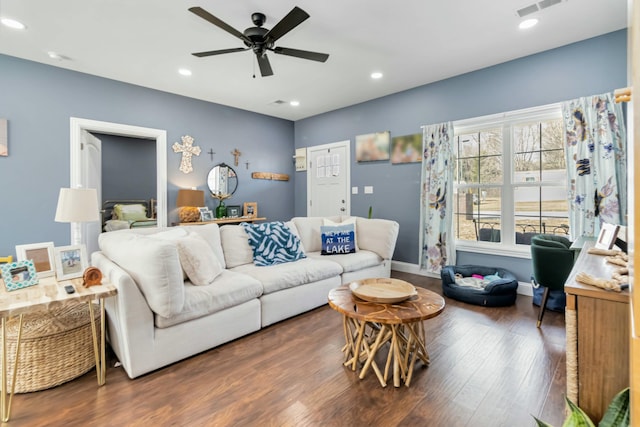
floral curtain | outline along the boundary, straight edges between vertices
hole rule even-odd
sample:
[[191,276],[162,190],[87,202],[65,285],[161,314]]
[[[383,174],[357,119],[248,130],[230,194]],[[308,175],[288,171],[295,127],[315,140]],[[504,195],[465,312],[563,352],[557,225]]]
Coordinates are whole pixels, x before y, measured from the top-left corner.
[[455,264],[455,251],[453,235],[452,213],[453,159],[453,126],[451,122],[423,127],[423,157],[422,161],[420,243],[421,247],[420,260],[420,268],[432,273],[440,273],[441,268],[450,264]]
[[603,222],[624,225],[626,220],[626,138],[622,107],[614,102],[612,94],[606,94],[580,98],[563,103],[563,115],[565,130],[566,155],[569,189],[569,218],[572,239],[582,236],[596,236]]

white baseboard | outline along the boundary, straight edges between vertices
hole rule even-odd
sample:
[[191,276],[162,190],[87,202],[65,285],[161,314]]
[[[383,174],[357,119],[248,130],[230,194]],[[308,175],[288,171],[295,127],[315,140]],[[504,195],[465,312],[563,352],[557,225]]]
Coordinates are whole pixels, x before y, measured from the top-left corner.
[[[392,261],[391,269],[397,271],[409,273],[423,276],[428,277],[440,279],[440,275],[422,270],[421,270],[417,264],[415,264],[397,261]],[[518,285],[517,293],[522,295],[531,296],[533,295],[531,282],[520,282],[519,280]]]

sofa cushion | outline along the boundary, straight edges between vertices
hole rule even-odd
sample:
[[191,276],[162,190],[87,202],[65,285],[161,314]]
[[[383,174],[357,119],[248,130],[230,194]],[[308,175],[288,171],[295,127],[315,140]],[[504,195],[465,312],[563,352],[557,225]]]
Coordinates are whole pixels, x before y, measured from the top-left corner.
[[222,267],[225,268],[225,259],[221,243],[220,227],[216,224],[211,224],[179,227],[186,229],[191,234],[197,234],[203,237],[212,248]]
[[[357,252],[349,254],[340,254],[332,255],[329,259],[339,264],[342,268],[344,273],[360,270],[379,265],[383,260],[379,255],[374,252],[365,250],[361,250]],[[315,259],[326,259],[328,258],[320,253],[322,252],[315,252],[311,253],[307,253],[307,257]]]
[[375,252],[384,259],[392,259],[399,230],[399,224],[395,221],[380,219],[372,219],[357,217],[356,222],[356,230],[358,238],[358,248]]
[[190,281],[195,285],[200,286],[211,284],[223,269],[211,246],[207,243],[205,239],[198,234],[190,233],[176,241],[180,263]]
[[243,227],[239,225],[231,224],[220,228],[220,234],[226,267],[227,268],[233,268],[245,264],[253,264],[253,251],[248,242],[248,237]]
[[152,311],[162,316],[168,317],[181,312],[184,302],[184,289],[183,274],[178,255],[176,244],[171,241],[154,238],[144,235],[132,233],[127,230],[99,234],[99,246],[106,256],[130,274],[139,287]]
[[184,305],[182,311],[172,316],[167,317],[155,315],[155,323],[158,328],[166,328],[187,321],[215,313],[259,297],[262,293],[262,286],[259,281],[247,275],[224,270],[214,281],[210,286],[195,286],[188,282],[184,283]]
[[292,262],[263,267],[261,267],[251,264],[247,264],[236,267],[232,271],[247,274],[259,280],[262,284],[264,294],[272,293],[281,290],[307,284],[328,278],[340,275],[342,272],[342,268],[339,264],[326,259],[312,259],[306,258]]
[[300,240],[283,222],[279,221],[256,224],[241,223],[248,236],[248,241],[253,250],[253,260],[255,265],[260,266],[267,266],[291,262],[300,259],[305,258],[305,254],[301,249]]
[[[320,228],[324,223],[324,217],[296,217],[291,220],[295,225],[298,232],[298,236],[300,239],[306,252],[317,252],[321,251],[322,247]],[[342,219],[339,215],[332,217],[327,217],[327,219],[338,222]]]

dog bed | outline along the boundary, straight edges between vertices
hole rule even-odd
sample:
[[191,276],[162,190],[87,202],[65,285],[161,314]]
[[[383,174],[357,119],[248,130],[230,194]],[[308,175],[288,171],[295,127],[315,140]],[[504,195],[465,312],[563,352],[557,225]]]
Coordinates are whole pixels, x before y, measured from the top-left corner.
[[511,305],[515,303],[517,295],[518,282],[515,276],[510,272],[501,268],[473,265],[462,265],[460,266],[445,266],[441,271],[443,291],[445,296],[471,304],[494,307]]

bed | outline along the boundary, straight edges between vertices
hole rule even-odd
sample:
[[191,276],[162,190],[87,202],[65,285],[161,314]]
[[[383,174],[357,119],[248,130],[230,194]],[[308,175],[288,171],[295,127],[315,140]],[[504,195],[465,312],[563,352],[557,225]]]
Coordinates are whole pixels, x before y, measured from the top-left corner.
[[147,227],[157,227],[156,210],[156,203],[155,199],[143,200],[144,199],[136,200],[126,199],[128,200],[109,200],[104,202],[101,212],[102,218],[102,230],[106,232],[124,229]]

